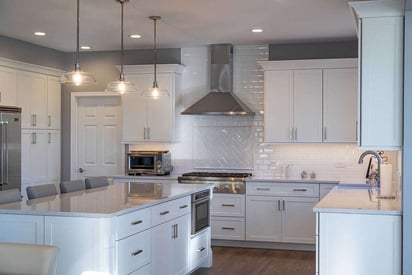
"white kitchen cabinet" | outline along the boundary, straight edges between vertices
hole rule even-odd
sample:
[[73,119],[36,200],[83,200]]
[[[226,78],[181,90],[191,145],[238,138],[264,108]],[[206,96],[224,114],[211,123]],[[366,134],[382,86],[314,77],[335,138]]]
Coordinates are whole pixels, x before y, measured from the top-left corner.
[[32,216],[18,215],[0,214],[0,242],[24,243],[37,244],[43,244],[44,240],[44,216]]
[[190,260],[190,270],[191,272],[195,269],[199,267],[211,267],[211,261],[210,263],[211,255],[211,245],[210,241],[211,237],[211,232],[210,228],[205,228],[207,229],[203,230],[190,238],[190,248],[189,252]]
[[340,142],[351,143],[355,143],[357,139],[357,132],[356,128],[357,122],[357,104],[358,94],[357,90],[358,76],[358,70],[355,68],[340,68],[334,69],[323,69],[323,142],[330,143],[336,143]]
[[400,275],[401,274],[401,216],[395,215],[377,215],[341,213],[322,213],[317,213],[318,217],[317,261],[318,275],[347,275],[345,274],[360,275],[370,274],[377,275]]
[[247,185],[246,208],[246,240],[308,244],[315,244],[315,228],[316,218],[313,212],[313,207],[319,200],[319,184],[270,183],[248,182]]
[[403,66],[404,0],[384,0],[378,1],[350,2],[357,21],[360,59],[359,82],[359,107],[358,144],[360,148],[371,150],[400,150],[402,145],[402,137],[403,95]]
[[61,155],[61,134],[60,130],[45,130],[47,133],[47,183],[60,183],[60,175],[61,167],[60,163]]
[[17,106],[17,72],[16,70],[4,67],[0,67],[0,105],[7,106]]
[[152,262],[157,264],[152,264],[152,269],[153,275],[164,275],[168,274],[173,275],[181,275],[186,274],[190,271],[189,252],[190,229],[191,223],[190,218],[190,214],[185,215],[180,217],[158,225],[152,228],[152,236],[154,236],[152,240]]
[[47,79],[47,125],[48,129],[61,129],[61,85],[57,77],[48,76]]
[[322,70],[283,70],[281,71],[265,71],[265,100],[264,104],[265,116],[265,142],[320,142],[322,137],[321,134],[322,123],[321,119],[322,93]]
[[[357,88],[356,75],[357,59],[322,59],[320,60],[265,61],[259,62],[264,69],[265,85],[264,114],[265,142],[288,143],[303,142],[355,142],[356,136],[356,94]],[[336,106],[337,102],[341,105]]]
[[157,81],[160,88],[168,90],[170,96],[166,97],[160,97],[155,99],[142,96],[143,91],[152,87],[153,81],[153,65],[124,66],[128,81],[135,82],[139,92],[122,95],[123,125],[123,135],[122,139],[124,143],[153,142],[174,142],[179,140],[180,136],[181,87],[181,74],[183,66],[174,64],[170,65],[158,65]]
[[235,240],[245,240],[245,194],[224,194],[214,193],[211,202],[211,233],[212,239]]

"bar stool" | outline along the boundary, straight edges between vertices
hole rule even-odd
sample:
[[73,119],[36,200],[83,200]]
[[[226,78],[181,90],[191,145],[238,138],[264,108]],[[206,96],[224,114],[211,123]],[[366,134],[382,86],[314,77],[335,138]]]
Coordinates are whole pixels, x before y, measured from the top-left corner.
[[43,184],[45,185],[29,186],[26,188],[27,194],[29,200],[39,198],[48,196],[57,195],[58,193],[56,186],[53,184]]
[[67,193],[79,191],[87,189],[83,180],[73,180],[71,181],[64,181],[60,183],[60,187],[61,193]]
[[9,203],[21,201],[22,200],[20,191],[18,190],[20,189],[10,189],[8,190],[0,191],[0,205]]
[[85,179],[85,181],[86,189],[90,189],[95,188],[107,186],[109,185],[108,178],[103,176],[99,176],[101,177],[90,177]]

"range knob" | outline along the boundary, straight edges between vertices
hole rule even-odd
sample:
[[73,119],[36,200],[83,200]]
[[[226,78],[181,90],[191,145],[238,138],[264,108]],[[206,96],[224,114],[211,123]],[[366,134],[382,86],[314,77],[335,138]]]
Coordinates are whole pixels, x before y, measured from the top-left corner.
[[225,185],[223,189],[225,192],[229,192],[230,190],[230,186],[229,185]]
[[236,184],[235,187],[236,192],[238,193],[241,189],[240,184]]
[[219,192],[220,190],[216,185],[213,189],[214,192]]

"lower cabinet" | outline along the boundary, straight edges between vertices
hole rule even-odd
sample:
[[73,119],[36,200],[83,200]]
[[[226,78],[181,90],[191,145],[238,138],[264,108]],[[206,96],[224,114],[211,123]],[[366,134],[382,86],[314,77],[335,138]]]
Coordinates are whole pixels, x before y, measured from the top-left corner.
[[25,243],[39,244],[43,244],[44,240],[44,217],[42,216],[11,215],[5,214],[0,214],[0,242]]
[[208,228],[195,235],[190,237],[190,247],[189,251],[190,257],[190,270],[192,271],[199,267],[211,267],[211,255],[210,228]]
[[401,267],[402,251],[402,217],[399,215],[376,215],[345,213],[326,213],[320,212],[318,213],[317,260],[317,274],[322,275],[372,274],[375,275],[398,275],[402,274]]
[[168,274],[173,275],[186,274],[190,271],[189,262],[189,251],[190,229],[191,225],[190,213],[152,228],[152,262],[157,264],[152,264],[152,275],[164,275]]

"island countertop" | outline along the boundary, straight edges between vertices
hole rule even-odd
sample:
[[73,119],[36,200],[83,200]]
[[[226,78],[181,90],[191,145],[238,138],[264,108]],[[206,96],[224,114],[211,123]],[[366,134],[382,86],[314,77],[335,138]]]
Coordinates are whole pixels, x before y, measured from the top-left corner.
[[112,184],[108,186],[69,193],[62,194],[8,204],[0,205],[0,214],[42,215],[47,216],[66,216],[89,217],[109,217],[121,215],[158,204],[183,197],[188,196],[193,193],[212,188],[212,185],[204,184],[184,184],[152,182],[132,182]]

